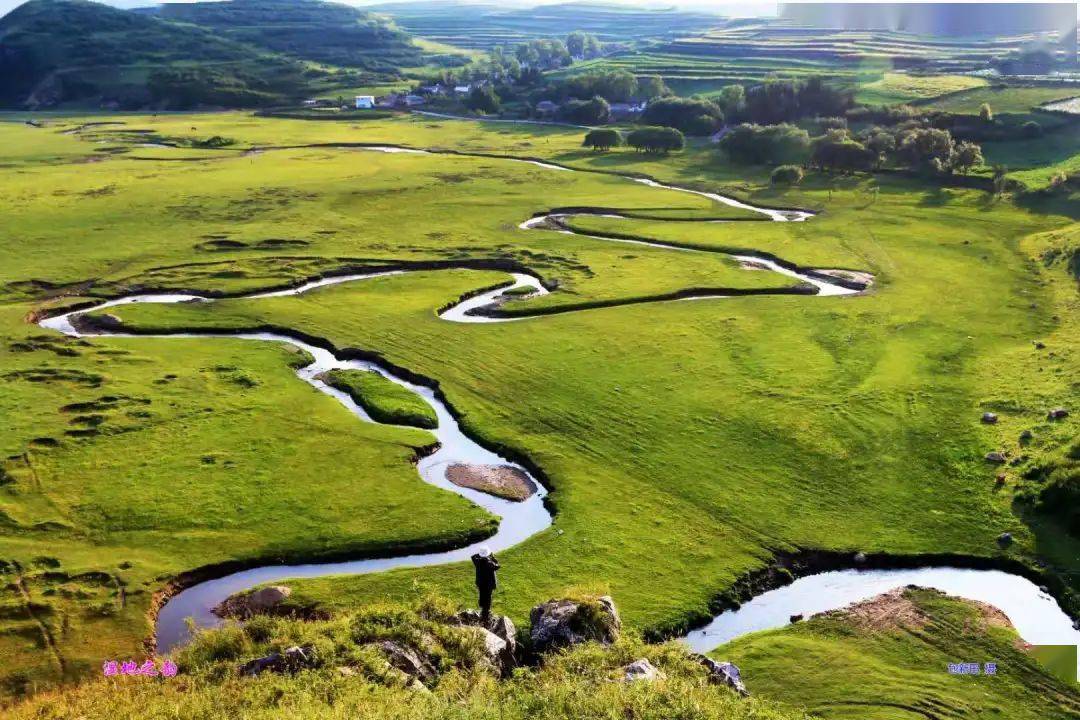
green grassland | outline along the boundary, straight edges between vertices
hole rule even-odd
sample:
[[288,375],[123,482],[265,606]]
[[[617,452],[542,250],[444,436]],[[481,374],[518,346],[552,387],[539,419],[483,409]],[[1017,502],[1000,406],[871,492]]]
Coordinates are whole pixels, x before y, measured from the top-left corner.
[[[899,612],[872,622],[842,613],[822,615],[784,629],[750,635],[730,643],[713,653],[736,662],[750,680],[751,690],[808,710],[813,716],[831,720],[850,719],[901,720],[913,717],[982,719],[1003,717],[1036,720],[1075,718],[1080,708],[1075,682],[1055,679],[1026,651],[1012,627],[1002,626],[981,607],[925,589],[907,589],[891,610]],[[947,670],[949,663],[997,663],[995,675],[950,675]]]
[[991,86],[977,88],[938,99],[926,104],[925,108],[960,114],[977,115],[982,104],[989,104],[995,114],[1025,114],[1043,104],[1075,95],[1075,89],[1067,86],[1054,87],[1050,86]]
[[856,102],[872,105],[886,105],[907,103],[916,100],[925,100],[947,94],[982,87],[988,83],[985,79],[970,76],[956,75],[914,75],[890,72],[885,72],[880,79],[861,84],[856,95]]
[[[109,655],[137,654],[153,593],[179,572],[217,563],[362,554],[455,541],[491,529],[490,517],[419,480],[408,460],[431,436],[417,430],[366,425],[292,376],[296,357],[276,347],[225,339],[59,339],[25,322],[31,310],[146,287],[235,294],[336,270],[483,259],[527,267],[559,288],[546,298],[515,300],[507,307],[575,309],[688,288],[774,288],[791,282],[740,268],[712,253],[684,253],[516,227],[522,220],[550,208],[582,205],[678,217],[716,217],[703,197],[645,187],[608,173],[639,173],[771,204],[823,210],[808,223],[693,223],[575,217],[575,225],[706,247],[766,251],[797,263],[872,271],[876,288],[860,298],[777,296],[652,303],[570,312],[512,323],[464,326],[439,320],[435,311],[466,292],[507,280],[499,271],[431,268],[286,297],[116,309],[121,319],[143,329],[288,327],[346,347],[367,349],[436,381],[472,435],[526,453],[551,480],[556,526],[501,556],[499,606],[520,621],[531,605],[574,585],[607,582],[632,629],[671,630],[705,614],[713,598],[779,551],[814,549],[998,556],[995,536],[1010,530],[1018,559],[1044,558],[1055,572],[1077,571],[1076,549],[1053,528],[1030,529],[1011,509],[1011,485],[998,490],[982,455],[1075,394],[1075,282],[1063,264],[1041,262],[1049,251],[1072,241],[1063,205],[1026,209],[972,190],[934,188],[902,178],[809,179],[789,193],[768,188],[766,170],[727,165],[706,145],[669,157],[581,151],[579,131],[411,118],[320,123],[224,115],[122,117],[123,124],[60,134],[86,120],[54,119],[44,129],[0,122],[0,195],[3,213],[0,402],[12,428],[3,436],[6,484],[0,485],[0,557],[8,560],[0,652],[7,692],[89,674]],[[456,566],[292,583],[295,602],[335,609],[412,593],[415,581],[434,584],[460,603],[471,599],[471,569]],[[538,158],[603,172],[571,174],[495,157],[395,154],[331,147],[244,152],[254,147],[379,141]],[[231,138],[227,149],[143,148],[143,130],[165,139]],[[1050,452],[1077,429],[1075,416],[1040,432],[1035,452]],[[991,407],[1005,416],[1000,427],[981,427],[978,415]],[[1046,338],[1054,356],[1032,351],[1033,338]]]
[[369,371],[333,370],[323,374],[321,378],[329,385],[345,392],[378,422],[387,424],[406,425],[428,429],[437,427],[437,419],[433,409],[418,396],[377,373]]

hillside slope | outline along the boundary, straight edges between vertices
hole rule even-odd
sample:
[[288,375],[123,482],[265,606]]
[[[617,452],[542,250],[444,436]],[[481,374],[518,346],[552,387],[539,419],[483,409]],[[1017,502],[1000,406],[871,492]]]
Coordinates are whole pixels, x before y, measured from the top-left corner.
[[297,58],[341,66],[392,72],[401,67],[423,64],[423,51],[411,41],[409,35],[384,18],[349,6],[318,0],[230,0],[225,2],[173,3],[150,9],[163,19],[198,25],[233,40]]
[[275,100],[295,89],[302,78],[300,65],[200,28],[173,23],[83,0],[32,0],[0,19],[0,106],[48,107],[74,101],[95,99],[125,107],[141,107],[155,102],[164,106],[184,104],[176,73],[186,66],[189,85],[202,85],[189,89],[198,93],[198,102],[231,105],[259,105]]
[[404,70],[429,65],[459,65],[469,60],[459,54],[433,54],[413,43],[409,35],[384,18],[343,5],[317,0],[238,0],[167,5],[134,11],[122,10],[86,0],[32,0],[0,19],[0,108],[42,108],[99,106],[109,109],[189,109],[202,106],[255,107],[292,102],[314,95],[345,94],[355,88],[402,81]]
[[[862,720],[926,718],[930,720],[1000,718],[1015,720],[1063,720],[1080,716],[1080,692],[1052,676],[1030,653],[1001,612],[989,606],[944,595],[936,590],[908,587],[780,630],[746,636],[725,646],[718,652],[740,665],[752,691],[808,709],[816,717],[832,720],[855,718]],[[979,674],[955,674],[948,666],[963,663],[978,664]],[[986,671],[986,663],[992,663],[992,673]]]

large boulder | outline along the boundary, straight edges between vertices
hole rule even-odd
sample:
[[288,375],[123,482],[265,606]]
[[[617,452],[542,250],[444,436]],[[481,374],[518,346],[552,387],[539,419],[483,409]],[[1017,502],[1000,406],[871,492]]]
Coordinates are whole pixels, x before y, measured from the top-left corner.
[[993,464],[1003,464],[1007,462],[1007,458],[1003,452],[994,451],[986,454],[984,458],[986,462]]
[[501,615],[493,615],[485,622],[477,610],[466,610],[456,614],[452,620],[453,623],[478,630],[483,630],[483,633],[476,633],[483,642],[486,651],[494,666],[503,674],[507,673],[517,665],[517,628],[508,617]]
[[214,608],[214,613],[222,617],[231,617],[245,619],[257,614],[263,614],[271,612],[291,595],[291,588],[284,586],[269,586],[244,593],[231,596]]
[[695,654],[691,655],[706,669],[710,683],[727,685],[744,697],[750,694],[741,679],[741,673],[738,667],[734,663],[717,661],[702,654]]
[[580,601],[567,599],[550,600],[533,608],[530,614],[530,637],[534,651],[541,652],[591,641],[609,644],[617,640],[621,631],[621,621],[612,598],[603,596],[598,598]]
[[1048,411],[1047,418],[1050,420],[1057,420],[1066,418],[1069,414],[1068,410],[1064,408],[1056,408]]
[[515,665],[515,658],[509,648],[508,643],[483,626],[463,626],[462,631],[467,634],[478,638],[487,661],[500,675],[506,675]]
[[622,679],[624,682],[653,681],[667,678],[666,674],[657,668],[647,659],[639,659],[622,668],[623,675]]

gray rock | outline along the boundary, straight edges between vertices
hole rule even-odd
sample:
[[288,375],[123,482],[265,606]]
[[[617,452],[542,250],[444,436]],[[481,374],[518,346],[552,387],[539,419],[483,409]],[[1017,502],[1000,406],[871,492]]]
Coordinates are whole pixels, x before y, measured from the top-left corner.
[[696,660],[706,669],[710,682],[730,687],[743,696],[750,695],[741,678],[741,672],[735,664],[728,662],[719,662],[701,654],[692,654],[691,657]]
[[857,564],[861,565],[866,563],[868,559],[866,553],[860,551],[855,554],[852,560]]
[[231,596],[214,608],[214,613],[222,617],[233,617],[245,619],[257,614],[270,612],[290,596],[292,591],[288,586],[270,586],[252,591]]
[[498,671],[500,675],[505,675],[516,666],[516,660],[513,651],[507,642],[483,626],[463,626],[462,631],[479,638],[486,658],[493,668]]
[[1007,462],[1007,458],[1002,452],[994,451],[986,454],[984,459],[989,463],[996,464],[1003,464]]
[[534,650],[538,652],[594,641],[609,644],[617,640],[621,632],[621,621],[613,601],[609,596],[602,596],[587,604],[565,599],[548,601],[533,608],[530,614],[530,637]]
[[794,614],[789,616],[789,622],[793,624],[801,621],[805,618],[803,614]]
[[984,412],[980,420],[985,424],[996,424],[998,421],[998,417],[995,413],[989,412]]
[[667,678],[666,674],[657,668],[647,659],[639,659],[622,668],[624,682],[653,681]]
[[508,617],[501,615],[492,615],[485,625],[479,612],[475,610],[466,610],[456,614],[451,622],[455,624],[480,628],[495,636],[503,642],[505,646],[501,653],[500,665],[503,671],[507,672],[517,665],[517,630],[515,625]]
[[317,659],[313,646],[293,646],[288,648],[282,653],[275,653],[249,661],[239,668],[239,674],[247,676],[256,676],[265,672],[295,672],[316,666]]
[[384,641],[377,644],[378,649],[382,652],[391,666],[422,682],[428,682],[436,679],[436,670],[429,660],[410,648],[393,641]]
[[997,537],[997,542],[1000,546],[1005,547],[1010,546],[1014,541],[1012,534],[1008,532],[1005,532]]
[[1064,408],[1056,408],[1049,411],[1047,417],[1048,419],[1053,420],[1063,419],[1069,416],[1069,411]]

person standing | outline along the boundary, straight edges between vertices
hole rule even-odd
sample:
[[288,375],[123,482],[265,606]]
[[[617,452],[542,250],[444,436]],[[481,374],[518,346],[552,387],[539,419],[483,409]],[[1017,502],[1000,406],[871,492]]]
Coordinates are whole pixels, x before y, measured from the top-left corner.
[[483,546],[471,557],[475,570],[475,580],[479,596],[479,602],[482,620],[486,623],[490,618],[493,591],[497,588],[496,572],[500,567],[499,563],[488,547]]

